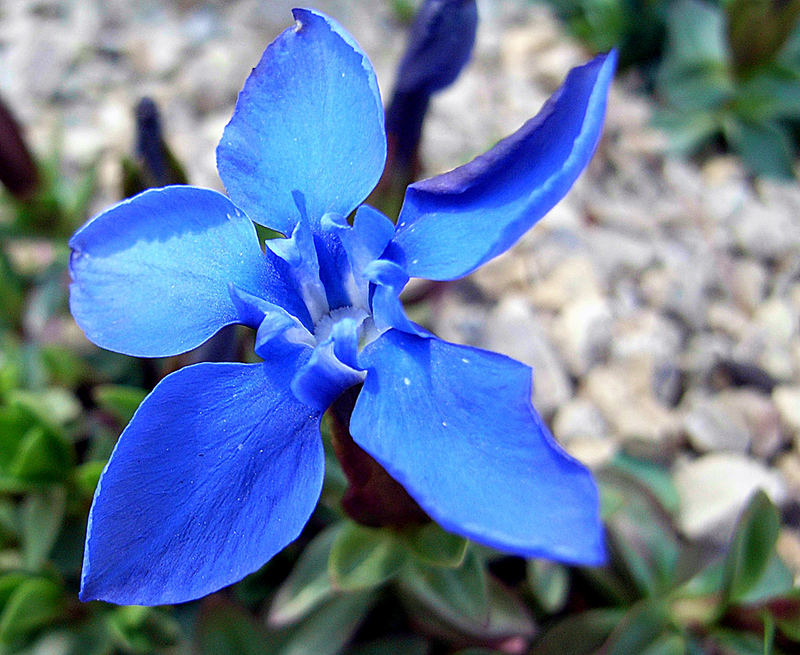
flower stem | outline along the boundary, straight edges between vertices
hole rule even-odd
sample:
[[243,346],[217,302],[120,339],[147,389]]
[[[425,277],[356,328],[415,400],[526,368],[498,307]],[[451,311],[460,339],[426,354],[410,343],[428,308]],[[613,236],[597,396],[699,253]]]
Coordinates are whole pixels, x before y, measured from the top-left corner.
[[349,431],[350,419],[361,385],[348,389],[331,405],[330,418],[332,444],[336,455],[350,484],[342,497],[342,507],[349,516],[358,523],[372,527],[390,526],[397,527],[426,523],[431,520],[402,486],[388,474],[380,464],[355,443]]

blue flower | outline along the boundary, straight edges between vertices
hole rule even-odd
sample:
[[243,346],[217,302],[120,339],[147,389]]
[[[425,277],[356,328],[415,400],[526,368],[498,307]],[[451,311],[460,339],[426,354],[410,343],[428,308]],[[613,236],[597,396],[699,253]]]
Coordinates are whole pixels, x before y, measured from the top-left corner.
[[[207,189],[179,185],[147,191],[92,218],[72,238],[70,310],[91,341],[107,349],[142,357],[167,357],[196,347],[225,325],[240,323],[256,329],[255,350],[264,363],[202,363],[180,369],[159,383],[124,430],[98,484],[88,522],[80,598],[131,604],[177,603],[203,596],[250,574],[297,537],[317,503],[323,479],[323,450],[319,429],[322,413],[344,389],[363,383],[349,426],[354,440],[400,482],[425,511],[444,528],[506,552],[595,565],[604,558],[597,492],[589,472],[559,448],[531,405],[531,369],[504,356],[440,340],[407,319],[398,296],[411,275],[442,281],[463,277],[508,248],[565,194],[589,159],[599,138],[615,55],[600,56],[570,73],[564,85],[522,129],[464,167],[409,187],[397,226],[375,209],[359,205],[380,178],[386,152],[383,111],[374,73],[363,51],[341,27],[323,14],[297,9],[296,22],[269,46],[242,89],[217,151],[218,170],[231,198]],[[252,220],[289,235],[260,247]]]

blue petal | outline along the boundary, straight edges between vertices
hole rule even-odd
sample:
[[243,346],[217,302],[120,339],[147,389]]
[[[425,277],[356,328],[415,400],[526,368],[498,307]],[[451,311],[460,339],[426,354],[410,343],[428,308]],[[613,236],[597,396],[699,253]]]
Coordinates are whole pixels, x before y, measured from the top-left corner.
[[326,290],[320,275],[320,264],[315,243],[315,237],[308,224],[307,220],[303,219],[295,225],[289,238],[277,238],[266,241],[266,249],[287,263],[291,270],[291,274],[310,314],[313,323],[317,322],[321,317],[329,312],[329,304],[327,298]]
[[374,261],[365,268],[364,273],[373,284],[372,297],[371,301],[375,325],[379,331],[395,328],[411,334],[423,336],[424,331],[408,319],[399,296],[410,278],[398,264],[388,260],[380,259]]
[[237,581],[257,569],[299,535],[316,503],[321,489],[324,456],[319,431],[320,413],[298,402],[289,389],[289,381],[296,368],[294,361],[271,364],[202,363],[179,370],[163,380],[145,400],[121,436],[98,485],[89,518],[82,578],[81,599],[145,605],[176,603],[195,599]]
[[300,401],[323,412],[346,389],[359,383],[364,379],[364,373],[357,369],[358,330],[360,322],[351,318],[345,318],[337,321],[332,327],[330,336],[317,346],[308,360],[299,370],[292,381],[291,386],[293,392]]
[[[229,289],[231,296],[246,324],[257,328],[254,346],[255,353],[265,359],[275,356],[275,351],[272,347],[277,338],[283,337],[284,345],[313,347],[315,343],[313,335],[299,319],[287,312],[284,308],[247,293],[232,285]],[[268,343],[270,350],[263,352]]]
[[614,51],[572,70],[561,89],[553,95],[538,114],[515,133],[475,160],[448,173],[413,184],[407,190],[394,241],[390,247],[391,257],[405,266],[409,276],[438,280],[448,280],[464,276],[509,248],[537,221],[563,197],[591,158],[600,137],[608,90],[616,62]]
[[434,520],[446,529],[507,552],[528,556],[542,556],[570,562],[595,565],[605,560],[597,490],[587,469],[561,451],[530,404],[531,374],[529,367],[497,354],[390,330],[365,349],[360,360],[368,372],[351,420],[350,430],[356,442],[380,462]]
[[386,150],[382,105],[373,69],[366,56],[352,38],[333,20],[321,14],[296,8],[293,12],[297,24],[283,32],[268,48],[244,85],[231,120],[216,151],[219,173],[232,199],[254,220],[289,235],[302,214],[316,227],[326,212],[347,215],[363,200],[376,184],[382,172]]
[[302,301],[294,290],[285,265],[276,258],[265,257],[260,249],[253,224],[224,196],[214,191],[182,186],[150,190],[118,204],[87,222],[72,238],[70,306],[74,318],[90,340],[102,347],[131,355],[149,357],[174,355],[198,346],[225,325],[246,321],[229,294],[229,284],[287,308],[294,315],[308,316]]
[[327,235],[335,235],[341,245],[336,250],[343,249],[346,254],[345,261],[340,263],[339,278],[344,281],[344,286],[349,297],[349,304],[366,308],[368,304],[369,279],[365,274],[365,268],[382,254],[394,235],[394,224],[382,213],[367,205],[361,205],[356,211],[352,227],[344,216],[331,214],[324,216],[322,224],[323,233]]

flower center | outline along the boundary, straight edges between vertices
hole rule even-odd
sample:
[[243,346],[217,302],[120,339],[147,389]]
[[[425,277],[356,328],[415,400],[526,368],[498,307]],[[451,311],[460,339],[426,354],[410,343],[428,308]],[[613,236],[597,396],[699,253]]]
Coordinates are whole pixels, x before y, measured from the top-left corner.
[[369,316],[368,312],[362,308],[349,306],[345,306],[333,310],[319,318],[315,324],[314,329],[314,338],[316,343],[319,344],[329,338],[336,323],[344,319],[352,319],[359,325],[359,337],[364,333],[365,321]]

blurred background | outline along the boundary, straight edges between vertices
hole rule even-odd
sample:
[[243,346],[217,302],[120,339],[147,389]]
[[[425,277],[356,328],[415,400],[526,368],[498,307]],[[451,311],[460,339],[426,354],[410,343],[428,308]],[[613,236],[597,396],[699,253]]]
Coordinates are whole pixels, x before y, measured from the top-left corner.
[[[461,282],[411,285],[407,301],[413,318],[446,339],[502,352],[534,367],[534,402],[565,449],[597,471],[613,559],[607,567],[588,571],[508,557],[475,546],[447,559],[448,538],[437,533],[433,552],[403,551],[393,535],[365,530],[343,517],[337,501],[346,482],[331,456],[323,503],[301,539],[258,573],[230,589],[178,608],[150,609],[79,603],[76,598],[86,517],[97,479],[119,433],[145,394],[165,373],[209,353],[147,362],[101,351],[86,341],[68,313],[68,237],[86,218],[142,188],[184,181],[221,190],[213,154],[243,82],[266,45],[291,23],[292,1],[0,0],[0,357],[0,653],[310,653],[740,653],[797,652],[800,636],[800,245],[800,188],[796,181],[800,120],[800,1],[556,0],[481,0],[473,56],[454,84],[432,97],[413,172],[427,178],[471,160],[534,115],[572,67],[615,45],[621,56],[599,152],[568,196],[513,249]],[[373,62],[386,103],[390,97],[418,1],[315,1],[352,33]],[[389,571],[376,564],[375,545],[389,543],[412,561]],[[351,551],[345,567],[341,534],[349,530]]]

